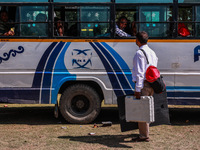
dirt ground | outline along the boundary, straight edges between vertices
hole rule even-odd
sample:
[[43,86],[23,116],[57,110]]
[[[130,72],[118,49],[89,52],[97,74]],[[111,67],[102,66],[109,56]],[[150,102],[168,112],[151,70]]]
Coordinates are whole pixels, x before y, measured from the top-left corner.
[[[97,149],[101,150],[136,149],[143,150],[143,149],[154,150],[196,150],[200,149],[200,106],[192,107],[177,107],[171,106],[169,110],[170,113],[171,125],[166,125],[154,126],[150,128],[150,135],[151,141],[147,143],[148,142],[133,143],[131,140],[132,137],[138,134],[138,130],[121,133],[118,116],[118,111],[116,107],[104,107],[99,116],[93,123],[85,125],[77,125],[69,124],[63,120],[55,119],[53,115],[53,105],[24,105],[0,104],[0,150],[9,150],[13,149],[20,150],[37,150],[35,149],[44,150],[86,150],[84,149],[91,150]],[[108,127],[102,127],[102,121],[112,121],[112,126]],[[94,123],[96,123],[98,127],[94,128]],[[94,135],[89,135],[89,133],[94,133]]]

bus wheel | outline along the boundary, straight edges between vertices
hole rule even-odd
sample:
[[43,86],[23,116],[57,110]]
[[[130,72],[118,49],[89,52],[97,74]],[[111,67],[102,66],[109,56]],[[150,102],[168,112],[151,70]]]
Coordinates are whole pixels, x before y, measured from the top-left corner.
[[64,92],[61,97],[60,104],[60,111],[62,115],[68,122],[73,123],[79,123],[77,124],[85,123],[89,123],[93,121],[98,115],[100,112],[101,106],[101,102],[98,94],[94,89],[89,86],[82,84],[77,84],[67,88]]

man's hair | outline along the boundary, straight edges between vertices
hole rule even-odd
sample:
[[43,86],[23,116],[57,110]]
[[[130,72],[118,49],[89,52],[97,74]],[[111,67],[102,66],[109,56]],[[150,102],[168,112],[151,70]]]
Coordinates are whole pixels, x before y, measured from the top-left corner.
[[136,37],[141,44],[147,44],[149,36],[148,36],[147,32],[143,31],[139,32],[136,34]]
[[124,19],[128,21],[128,20],[125,16],[121,16],[118,20],[118,22],[119,24],[121,20]]

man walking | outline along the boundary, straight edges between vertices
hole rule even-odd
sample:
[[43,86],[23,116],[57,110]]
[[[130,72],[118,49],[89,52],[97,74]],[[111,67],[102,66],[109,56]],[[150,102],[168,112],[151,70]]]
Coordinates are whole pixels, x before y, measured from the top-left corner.
[[[133,80],[135,83],[135,95],[136,99],[140,99],[140,96],[152,96],[154,92],[152,88],[151,88],[149,84],[145,79],[145,72],[149,65],[153,65],[153,66],[157,67],[158,58],[157,57],[154,51],[147,45],[148,39],[148,34],[144,31],[140,32],[139,31],[136,35],[136,43],[139,48],[139,49],[136,53],[133,59],[133,69],[132,76]],[[138,122],[139,132],[139,136],[135,138],[132,140],[136,142],[143,141],[149,142],[149,123],[145,122]],[[147,62],[145,55],[142,51],[142,50],[144,50],[148,59],[149,63],[148,65]]]

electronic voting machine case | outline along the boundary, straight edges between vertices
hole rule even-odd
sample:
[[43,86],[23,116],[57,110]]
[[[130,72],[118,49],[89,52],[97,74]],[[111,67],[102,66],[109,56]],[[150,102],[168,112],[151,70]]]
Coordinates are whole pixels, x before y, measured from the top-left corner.
[[154,110],[154,100],[153,96],[141,96],[141,99],[136,99],[135,96],[126,96],[125,99],[125,113],[126,121],[129,122],[145,122],[150,123],[155,121]]

